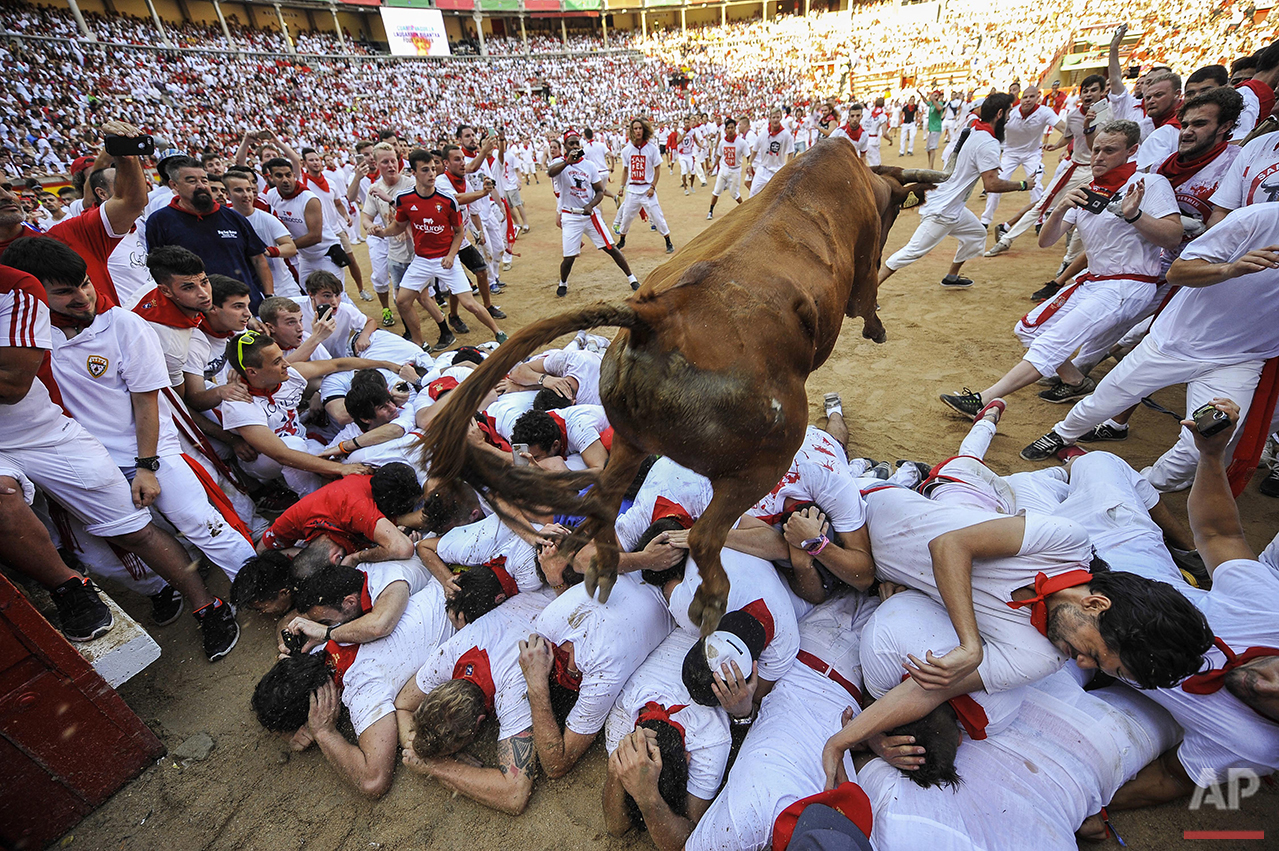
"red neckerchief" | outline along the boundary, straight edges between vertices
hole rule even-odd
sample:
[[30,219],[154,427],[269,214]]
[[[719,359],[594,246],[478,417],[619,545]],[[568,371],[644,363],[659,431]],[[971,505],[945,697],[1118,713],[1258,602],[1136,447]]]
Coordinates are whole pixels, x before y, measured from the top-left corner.
[[1229,147],[1228,141],[1223,140],[1198,157],[1184,162],[1180,159],[1179,154],[1174,153],[1157,169],[1157,173],[1166,177],[1174,188],[1178,187],[1219,156]]
[[476,420],[486,442],[492,446],[504,452],[512,452],[512,445],[497,431],[495,418],[485,413],[481,412],[476,414]]
[[572,673],[569,669],[569,657],[567,649],[562,645],[551,644],[554,658],[552,672],[553,680],[563,687],[571,691],[580,691],[582,675],[580,671]]
[[518,594],[519,592],[517,584],[505,567],[507,560],[505,556],[499,556],[485,563],[485,566],[491,569],[498,580],[503,592],[508,599]]
[[326,178],[322,174],[318,176],[313,175],[304,170],[299,182],[302,186],[307,187],[310,183],[326,194],[330,194],[331,190]]
[[1128,162],[1109,171],[1100,178],[1094,178],[1089,184],[1090,189],[1107,191],[1113,194],[1118,192],[1136,172],[1136,162]]
[[667,707],[655,701],[648,701],[636,716],[636,726],[647,721],[660,721],[668,724],[679,732],[682,743],[686,738],[686,731],[682,724],[673,720],[671,716],[687,707],[687,704],[675,704]]
[[343,686],[343,678],[355,661],[361,644],[342,645],[331,639],[325,645],[326,664],[333,676],[335,684],[340,690]]
[[222,332],[216,331],[207,326],[202,328],[203,332],[212,338],[224,340],[229,339],[239,333],[234,331]]
[[560,456],[566,458],[569,453],[569,442],[567,432],[566,423],[562,417],[553,411],[547,411],[548,416],[553,420],[559,430],[561,441],[561,447]]
[[992,125],[986,122],[978,120],[971,125],[971,129],[974,131],[984,131],[988,133],[993,137],[995,137],[995,131]]
[[205,318],[201,312],[190,318],[167,296],[156,287],[134,307],[133,312],[150,322],[172,328],[182,329],[199,327]]
[[256,388],[250,385],[247,386],[248,391],[251,396],[262,398],[266,398],[270,403],[274,403],[273,394],[278,392],[283,383],[281,383],[268,390]]
[[290,194],[285,193],[276,186],[276,190],[282,199],[286,200],[290,200],[298,196],[306,188],[302,179],[294,182],[294,192]]
[[858,127],[855,130],[851,129],[849,125],[846,123],[843,128],[844,131],[853,141],[859,141],[864,130],[859,123]]
[[739,610],[756,619],[765,630],[765,647],[772,642],[775,632],[775,624],[774,619],[763,598],[753,601]]
[[459,658],[453,670],[452,679],[469,681],[479,687],[485,696],[485,707],[487,712],[491,714],[494,710],[496,689],[492,678],[490,662],[486,651],[477,647],[472,647]]
[[1087,584],[1093,579],[1090,571],[1076,569],[1050,577],[1042,572],[1037,573],[1034,582],[1035,595],[1025,600],[1008,601],[1006,604],[1010,609],[1031,608],[1031,624],[1046,638],[1047,631],[1048,610],[1046,598],[1064,589]]
[[[467,149],[463,147],[462,149],[467,158],[474,159],[478,154],[478,148],[472,149]],[[569,135],[578,135],[575,133],[571,133],[565,135],[565,142]]]
[[783,126],[779,126],[779,128],[776,132],[769,130],[768,135],[770,138],[776,135],[786,128]]
[[1028,113],[1025,109],[1023,105],[1019,107],[1019,111],[1023,118],[1023,120],[1027,119],[1038,109],[1038,105],[1034,106]]
[[[989,723],[989,719],[983,707],[970,694],[963,694],[952,698],[947,701],[955,713],[958,720],[971,740],[978,741],[987,739],[987,727]],[[902,683],[911,678],[909,674],[903,674]]]
[[450,183],[456,192],[461,193],[466,191],[466,182],[465,177],[454,177],[450,172],[446,171],[445,173]]
[[1235,88],[1248,88],[1257,96],[1260,105],[1258,122],[1270,115],[1274,108],[1276,101],[1276,95],[1275,90],[1265,84],[1253,79],[1240,82]]
[[673,518],[685,529],[692,528],[694,520],[683,506],[664,497],[658,496],[655,502],[652,514],[651,523],[663,518]]
[[1255,659],[1279,656],[1279,649],[1261,646],[1249,648],[1242,653],[1236,655],[1222,639],[1214,636],[1214,644],[1226,657],[1226,663],[1222,668],[1191,676],[1182,682],[1181,687],[1183,691],[1191,694],[1204,695],[1215,693],[1224,686],[1226,675],[1233,670]]
[[1152,118],[1152,123],[1156,129],[1166,125],[1170,125],[1180,130],[1182,126],[1177,116],[1177,110],[1180,105],[1180,101],[1162,120],[1156,121]]
[[[92,319],[88,323],[84,323],[66,314],[50,311],[50,322],[53,327],[62,328],[76,328],[83,329],[89,327],[92,323]],[[105,300],[98,298],[95,309],[95,316],[100,315],[110,309]]]

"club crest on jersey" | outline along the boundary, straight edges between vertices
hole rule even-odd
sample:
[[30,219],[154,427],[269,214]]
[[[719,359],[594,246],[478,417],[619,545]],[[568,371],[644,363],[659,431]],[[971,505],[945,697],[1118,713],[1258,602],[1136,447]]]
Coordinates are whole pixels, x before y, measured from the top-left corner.
[[474,663],[467,663],[463,670],[463,678],[469,678],[473,676],[475,671],[475,667]]
[[101,378],[106,372],[109,366],[109,359],[97,354],[88,356],[86,363],[87,370],[92,377],[97,378]]

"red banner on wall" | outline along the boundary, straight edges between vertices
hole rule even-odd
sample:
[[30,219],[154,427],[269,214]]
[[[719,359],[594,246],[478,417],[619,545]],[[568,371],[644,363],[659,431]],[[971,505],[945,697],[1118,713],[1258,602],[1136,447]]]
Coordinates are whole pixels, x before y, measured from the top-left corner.
[[475,5],[474,0],[437,0],[436,4],[436,8],[443,10],[454,10],[469,11],[473,9]]
[[559,0],[525,0],[525,7],[526,11],[560,11],[560,4]]
[[340,3],[345,4],[377,7],[382,5],[381,0],[339,0]]

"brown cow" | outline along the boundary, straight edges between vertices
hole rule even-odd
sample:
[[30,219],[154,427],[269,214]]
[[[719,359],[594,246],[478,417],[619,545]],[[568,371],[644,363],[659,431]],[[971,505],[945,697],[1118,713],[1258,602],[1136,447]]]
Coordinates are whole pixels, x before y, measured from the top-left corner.
[[[452,392],[426,432],[424,449],[434,479],[448,481],[457,477],[521,506],[549,508],[586,516],[574,537],[573,547],[593,538],[598,550],[584,578],[588,591],[606,601],[616,577],[618,554],[614,525],[624,493],[648,453],[659,453],[712,480],[714,499],[690,531],[689,546],[704,579],[688,612],[706,635],[718,625],[729,586],[718,555],[734,522],[782,478],[801,444],[808,418],[805,381],[833,350],[845,315],[864,318],[863,335],[880,343],[887,337],[876,313],[877,274],[884,239],[909,191],[931,186],[904,182],[941,174],[886,169],[887,177],[871,174],[844,139],[822,141],[779,172],[762,193],[723,217],[651,274],[636,294],[621,304],[599,303],[534,323],[513,336]],[[522,359],[561,335],[599,326],[621,327],[603,360],[599,395],[615,433],[609,459],[596,488],[580,499],[576,492],[596,478],[590,473],[549,474],[534,468],[509,466],[489,453],[472,452],[466,440],[471,419],[485,394]]]

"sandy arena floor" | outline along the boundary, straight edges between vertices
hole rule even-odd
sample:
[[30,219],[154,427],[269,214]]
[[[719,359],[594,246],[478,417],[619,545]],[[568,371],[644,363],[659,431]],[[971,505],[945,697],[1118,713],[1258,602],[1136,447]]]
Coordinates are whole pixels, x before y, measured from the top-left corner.
[[[317,750],[298,755],[260,728],[248,707],[252,687],[275,659],[274,622],[247,612],[241,615],[242,636],[236,651],[215,666],[204,662],[191,618],[153,632],[163,648],[163,658],[121,688],[121,694],[171,749],[199,731],[212,735],[217,747],[206,761],[182,766],[163,758],[63,838],[60,848],[128,851],[218,849],[505,849],[652,848],[644,833],[613,841],[605,833],[600,804],[606,757],[598,742],[569,777],[558,781],[539,780],[529,808],[519,820],[494,813],[401,768],[391,792],[379,802],[366,801],[340,781]],[[1017,361],[1022,351],[1012,332],[1013,323],[1032,306],[1027,297],[1056,271],[1062,247],[1040,250],[1026,235],[1007,256],[970,262],[964,271],[977,282],[969,291],[946,292],[938,284],[954,252],[953,240],[888,281],[879,294],[888,343],[878,346],[861,338],[861,320],[848,321],[834,355],[809,381],[811,421],[821,423],[823,392],[841,392],[855,455],[936,462],[954,453],[968,425],[936,399],[938,392],[985,387]],[[542,174],[541,184],[522,188],[533,229],[516,244],[515,268],[502,276],[511,288],[495,299],[511,317],[500,325],[508,332],[569,306],[630,296],[624,278],[608,257],[587,248],[573,271],[568,299],[553,297],[561,251],[549,180]],[[1279,830],[1279,793],[1265,785],[1236,812],[1189,811],[1187,802],[1114,816],[1113,822],[1132,850],[1197,848],[1248,850],[1279,847],[1279,838],[1237,842],[1183,840],[1184,830]],[[1016,454],[1066,412],[1037,398],[1030,387],[1014,395],[986,460],[1001,474],[1027,468]],[[678,249],[708,225],[709,186],[686,198],[670,175],[663,173],[658,190]],[[1173,419],[1140,409],[1129,441],[1108,446],[1140,469],[1151,462],[1176,438]],[[1249,537],[1259,551],[1279,528],[1279,502],[1257,494],[1259,475],[1239,501]],[[640,279],[666,259],[661,238],[637,221],[625,253]],[[906,211],[887,240],[889,253],[906,242],[918,221],[915,211]],[[148,601],[119,592],[116,599],[140,621],[147,622]],[[1174,386],[1155,395],[1162,404],[1177,411],[1185,405],[1182,389]],[[886,145],[884,164],[927,165],[922,154],[901,159]],[[461,342],[484,342],[489,334],[464,313],[473,330]],[[1010,216],[1025,195],[1006,198],[999,212]],[[1185,494],[1168,497],[1175,511],[1184,512]],[[210,579],[215,593],[226,593],[225,576]],[[979,213],[984,202],[975,191],[969,206]],[[727,213],[733,200],[723,197],[716,213]],[[356,250],[368,270],[366,249]]]

